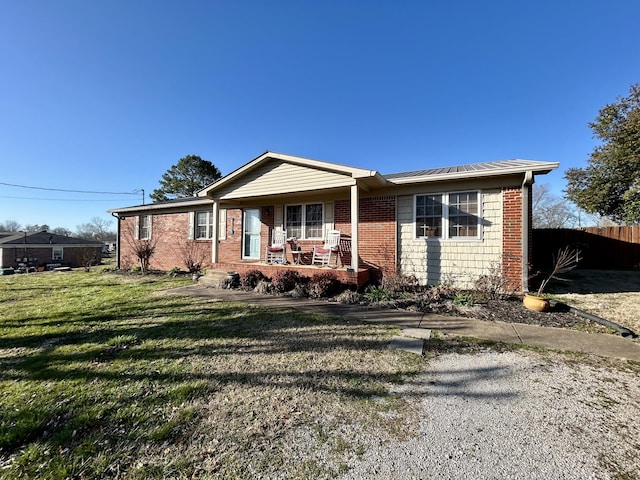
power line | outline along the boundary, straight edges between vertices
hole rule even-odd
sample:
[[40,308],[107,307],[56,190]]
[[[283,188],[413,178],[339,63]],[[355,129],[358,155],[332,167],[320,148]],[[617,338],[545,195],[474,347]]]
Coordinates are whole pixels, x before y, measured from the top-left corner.
[[28,197],[10,196],[0,195],[0,198],[14,199],[23,200],[33,200],[56,201],[81,202],[113,202],[122,201],[122,199],[66,199],[46,198]]
[[0,182],[0,185],[31,189],[43,190],[50,191],[55,191],[73,193],[99,194],[129,195],[138,195],[140,192],[110,192],[90,191],[78,190],[62,189],[41,187],[20,185],[2,182]]

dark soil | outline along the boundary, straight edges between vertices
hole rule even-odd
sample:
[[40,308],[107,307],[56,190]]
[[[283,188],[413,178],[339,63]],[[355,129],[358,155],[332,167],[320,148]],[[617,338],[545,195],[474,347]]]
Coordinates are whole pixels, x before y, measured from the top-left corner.
[[612,333],[612,330],[599,324],[571,313],[566,305],[558,304],[549,311],[545,312],[537,312],[527,309],[520,298],[513,298],[502,300],[493,300],[471,307],[456,307],[459,315],[484,320],[520,323],[550,327],[566,328],[583,331],[603,332]]
[[380,307],[396,308],[431,313],[435,313],[472,318],[488,321],[499,321],[570,329],[603,333],[617,333],[613,330],[599,324],[571,313],[568,306],[561,304],[557,304],[548,312],[538,312],[530,310],[524,307],[522,299],[517,297],[495,300],[484,301],[471,306],[457,305],[450,299],[439,298],[428,302],[421,302],[419,297],[376,303]]

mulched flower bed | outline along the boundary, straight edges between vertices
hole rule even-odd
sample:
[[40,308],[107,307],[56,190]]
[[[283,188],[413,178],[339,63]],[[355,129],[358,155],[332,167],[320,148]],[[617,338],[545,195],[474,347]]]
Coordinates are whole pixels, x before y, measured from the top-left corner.
[[491,300],[484,304],[471,307],[468,314],[461,312],[462,315],[478,318],[484,320],[491,320],[543,326],[573,329],[582,331],[611,332],[611,330],[587,319],[577,316],[569,311],[567,306],[558,305],[550,311],[544,312],[537,312],[527,309],[523,304],[521,298],[512,298],[514,299],[496,300]]
[[472,306],[457,305],[450,299],[433,300],[427,303],[421,302],[419,298],[410,297],[399,300],[369,303],[373,306],[403,309],[431,313],[435,313],[472,318],[488,321],[499,321],[561,328],[602,333],[616,333],[615,331],[569,312],[568,307],[560,304],[545,312],[536,312],[525,308],[520,297],[512,297],[504,299],[483,301]]

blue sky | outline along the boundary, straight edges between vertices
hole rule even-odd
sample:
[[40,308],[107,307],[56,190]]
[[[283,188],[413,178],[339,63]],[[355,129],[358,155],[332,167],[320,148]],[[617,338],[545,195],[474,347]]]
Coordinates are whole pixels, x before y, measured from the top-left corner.
[[640,4],[637,0],[442,1],[308,0],[273,1],[51,0],[0,0],[0,220],[72,229],[96,216],[109,220],[106,209],[141,203],[141,195],[87,194],[21,188],[2,184],[119,193],[156,189],[161,175],[182,157],[191,153],[212,161],[224,175],[267,150],[375,169],[384,173],[512,158],[559,161],[560,170],[537,181],[550,184],[558,196],[564,187],[563,171],[573,166],[584,167],[596,143],[588,126],[601,107],[628,93],[631,84],[640,82],[637,26]]

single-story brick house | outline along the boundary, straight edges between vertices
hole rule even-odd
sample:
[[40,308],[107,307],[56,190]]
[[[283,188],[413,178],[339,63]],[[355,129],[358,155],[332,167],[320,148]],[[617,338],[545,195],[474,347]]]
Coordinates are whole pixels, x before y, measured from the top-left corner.
[[31,267],[64,266],[74,267],[85,266],[94,259],[99,263],[101,259],[103,244],[102,242],[55,234],[44,231],[38,232],[0,232],[0,268],[16,268],[22,264]]
[[110,210],[118,218],[119,244],[118,260],[123,268],[136,263],[131,244],[140,239],[154,240],[156,249],[150,267],[168,270],[175,266],[183,268],[185,258],[197,256],[205,268],[242,272],[258,267],[268,275],[284,266],[265,264],[264,254],[275,229],[285,229],[292,242],[301,247],[301,266],[293,263],[299,258],[287,250],[285,267],[300,269],[309,277],[318,266],[309,266],[313,245],[321,245],[327,230],[340,230],[340,266],[334,269],[341,280],[362,285],[383,275],[396,272],[415,276],[423,285],[449,281],[461,286],[471,286],[479,277],[498,267],[516,290],[527,290],[531,230],[532,186],[536,175],[545,174],[558,167],[558,163],[515,159],[382,175],[376,171],[267,151],[199,192],[195,197]]

